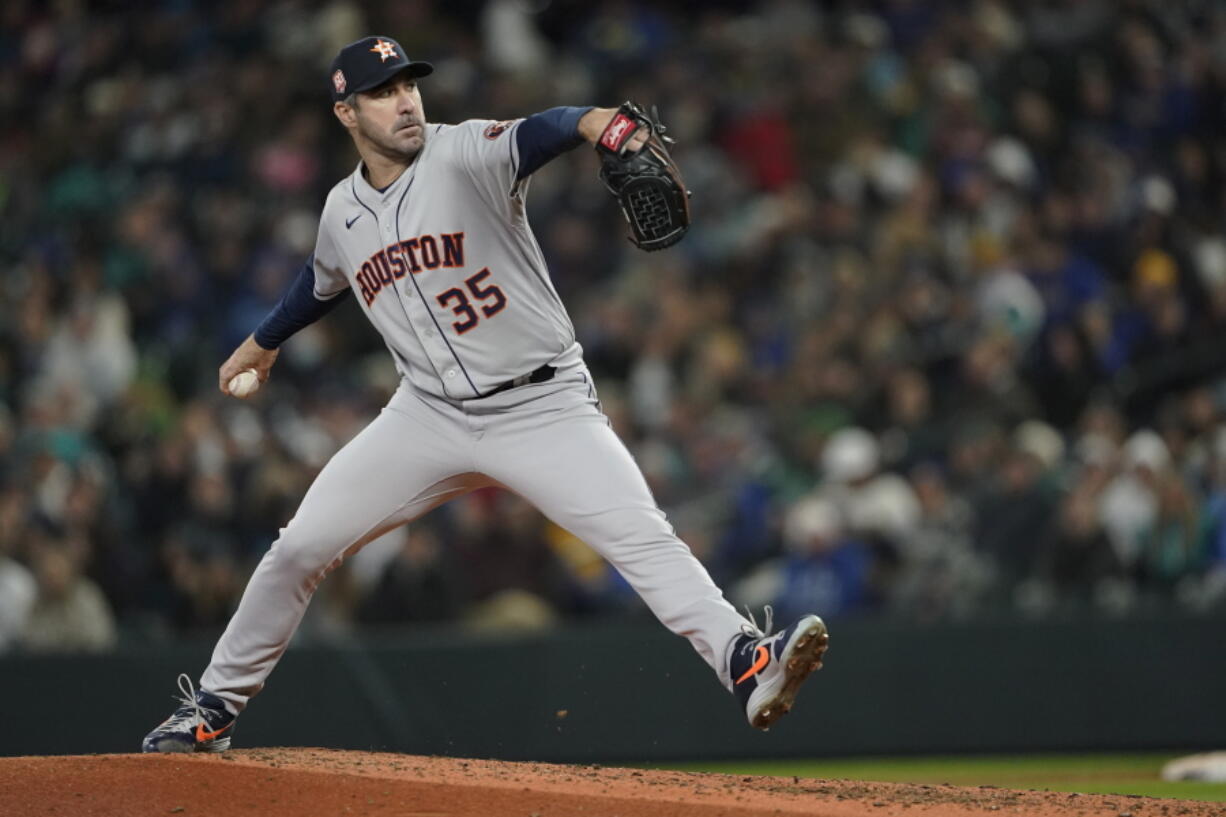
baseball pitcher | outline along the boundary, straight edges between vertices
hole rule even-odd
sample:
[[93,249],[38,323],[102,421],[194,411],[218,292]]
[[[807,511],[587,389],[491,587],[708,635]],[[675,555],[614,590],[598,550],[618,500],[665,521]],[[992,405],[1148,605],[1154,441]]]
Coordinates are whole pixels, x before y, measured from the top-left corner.
[[657,121],[629,102],[618,109],[560,107],[510,122],[471,120],[455,125],[427,122],[418,80],[433,72],[431,64],[409,60],[396,40],[371,35],[347,46],[335,57],[329,77],[335,116],[352,137],[360,158],[355,171],[332,189],[323,208],[314,252],[278,305],[219,369],[221,392],[243,397],[268,378],[281,343],[351,294],[385,341],[402,380],[380,415],[326,464],[254,573],[196,688],[181,674],[182,705],[142,741],[144,752],[219,752],[229,748],[237,716],[257,694],[289,643],[317,586],[333,568],[368,542],[453,498],[480,487],[500,485],[526,498],[556,523],[587,542],[618,569],[667,628],[686,638],[737,698],[752,726],[765,729],[790,709],[800,685],[820,664],[829,640],[822,619],[810,614],[775,634],[738,615],[659,510],[636,464],[599,409],[595,386],[525,214],[525,196],[532,173],[552,158],[587,141],[600,153],[601,175],[623,208],[635,243],[650,251],[679,241],[689,223],[688,197]]

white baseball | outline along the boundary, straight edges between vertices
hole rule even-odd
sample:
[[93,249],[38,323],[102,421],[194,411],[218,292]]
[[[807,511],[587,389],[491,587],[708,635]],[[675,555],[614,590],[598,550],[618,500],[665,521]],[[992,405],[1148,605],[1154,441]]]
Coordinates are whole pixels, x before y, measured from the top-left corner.
[[228,383],[228,387],[231,395],[238,398],[245,398],[257,391],[260,385],[258,375],[254,369],[247,369],[234,376]]

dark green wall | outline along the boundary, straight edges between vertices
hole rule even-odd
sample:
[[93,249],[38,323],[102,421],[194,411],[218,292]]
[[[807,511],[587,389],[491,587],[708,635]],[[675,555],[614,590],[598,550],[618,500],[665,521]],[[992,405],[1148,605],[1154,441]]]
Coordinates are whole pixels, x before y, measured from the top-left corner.
[[[574,630],[511,641],[433,634],[369,642],[360,647],[291,649],[237,727],[235,746],[306,745],[513,759],[623,761],[732,757],[885,753],[1226,747],[1226,622],[1220,619],[1076,623],[989,623],[933,628],[835,621],[827,667],[807,684],[793,713],[766,734],[749,729],[735,704],[685,642],[659,630]],[[123,651],[98,658],[11,656],[0,659],[0,755],[136,751],[143,734],[171,712],[176,674],[185,670],[197,678],[209,656],[211,643]]]

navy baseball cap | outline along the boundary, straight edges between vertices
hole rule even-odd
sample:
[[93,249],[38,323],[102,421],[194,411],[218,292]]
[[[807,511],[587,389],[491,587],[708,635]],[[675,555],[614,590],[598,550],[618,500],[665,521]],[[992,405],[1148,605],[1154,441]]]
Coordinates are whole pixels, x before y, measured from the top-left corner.
[[351,94],[372,89],[402,72],[407,72],[414,77],[421,77],[431,74],[434,68],[430,63],[419,61],[410,61],[399,44],[389,37],[369,36],[343,47],[333,60],[330,73],[333,101],[342,101]]

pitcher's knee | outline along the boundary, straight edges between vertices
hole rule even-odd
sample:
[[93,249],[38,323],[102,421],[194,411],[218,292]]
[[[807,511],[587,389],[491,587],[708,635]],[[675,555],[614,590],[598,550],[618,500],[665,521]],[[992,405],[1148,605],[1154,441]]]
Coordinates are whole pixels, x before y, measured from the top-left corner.
[[616,546],[649,546],[666,547],[680,543],[675,530],[661,511],[654,506],[637,507],[633,506],[618,508],[591,516],[582,526],[586,538],[601,540]]
[[273,562],[273,567],[279,572],[305,578],[320,577],[326,573],[343,548],[334,541],[308,535],[294,535],[298,532],[288,528],[283,530],[281,536],[275,541],[266,558]]
[[652,561],[694,558],[689,546],[670,531],[637,531],[620,536],[599,537],[589,540],[590,544],[609,559],[615,561],[633,560]]

